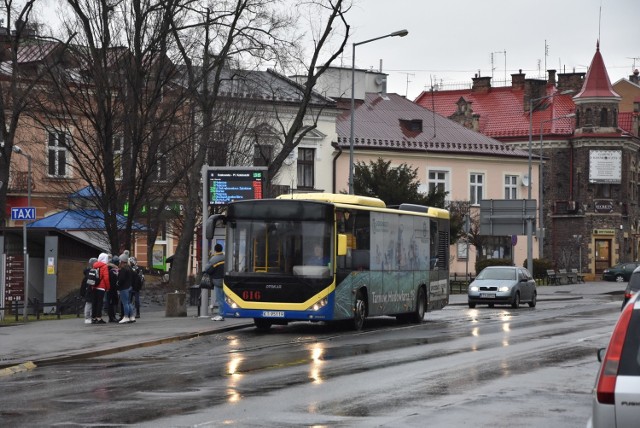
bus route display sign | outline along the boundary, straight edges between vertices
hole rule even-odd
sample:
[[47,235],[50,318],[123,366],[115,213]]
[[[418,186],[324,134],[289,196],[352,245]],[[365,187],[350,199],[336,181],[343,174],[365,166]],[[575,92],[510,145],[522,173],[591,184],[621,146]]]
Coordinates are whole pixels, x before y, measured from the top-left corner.
[[264,198],[264,192],[267,168],[246,167],[244,168],[238,167],[216,167],[207,169],[207,183],[208,205],[225,205],[237,200],[260,199]]

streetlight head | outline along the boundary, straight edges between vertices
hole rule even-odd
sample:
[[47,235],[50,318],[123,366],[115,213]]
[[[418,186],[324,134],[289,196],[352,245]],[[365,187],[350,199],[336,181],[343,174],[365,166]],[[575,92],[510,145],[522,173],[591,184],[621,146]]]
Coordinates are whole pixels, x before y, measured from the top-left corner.
[[391,37],[396,37],[394,36],[402,37],[406,37],[404,36],[408,35],[408,30],[404,29],[403,30],[397,31],[390,34]]
[[15,146],[12,147],[12,151],[16,153],[22,153],[22,149],[18,146],[13,145]]

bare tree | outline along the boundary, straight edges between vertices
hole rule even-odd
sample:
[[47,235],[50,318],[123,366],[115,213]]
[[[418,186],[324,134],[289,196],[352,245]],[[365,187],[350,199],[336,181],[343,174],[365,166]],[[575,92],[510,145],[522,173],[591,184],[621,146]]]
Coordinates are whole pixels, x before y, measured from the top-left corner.
[[[214,137],[215,113],[223,82],[234,79],[234,73],[229,71],[231,62],[248,70],[251,64],[258,65],[274,61],[284,67],[292,59],[297,59],[300,52],[294,25],[291,15],[282,14],[283,2],[270,0],[236,0],[217,4],[215,13],[203,2],[191,2],[185,10],[185,18],[182,23],[174,22],[173,27],[174,36],[185,66],[188,87],[197,112],[198,123],[201,127],[197,138],[198,144],[193,163],[187,172],[188,185],[186,189],[185,214],[182,233],[179,238],[172,266],[170,282],[175,289],[184,287],[188,264],[187,259],[199,219],[198,208],[204,195],[200,195],[202,167],[208,159],[215,165],[227,165],[229,151],[218,146]],[[280,131],[283,136],[281,149],[269,162],[269,177],[275,177],[284,160],[314,125],[305,123],[314,86],[318,78],[342,51],[346,42],[349,28],[344,19],[345,8],[342,0],[301,2],[307,5],[322,8],[326,12],[323,29],[318,35],[304,81],[298,88],[297,110],[292,120],[280,120]],[[345,26],[344,38],[338,49],[329,53],[326,63],[319,66],[320,59],[328,48],[327,44],[337,22]],[[238,79],[245,85],[246,80]]]
[[[136,222],[145,212],[145,220],[152,225],[158,224],[157,218],[165,213],[164,207],[177,181],[170,173],[167,160],[183,143],[172,134],[176,128],[181,128],[189,116],[184,110],[185,91],[175,83],[178,71],[170,57],[169,19],[176,11],[178,1],[142,2],[100,0],[96,2],[68,0],[69,14],[64,17],[62,30],[74,42],[67,45],[66,60],[62,66],[49,68],[50,91],[41,101],[41,111],[46,113],[38,119],[43,129],[53,129],[64,141],[63,145],[70,157],[68,180],[59,180],[59,185],[71,193],[81,181],[88,184],[87,200],[81,201],[83,207],[95,207],[97,211],[84,209],[83,214],[103,219],[109,248],[115,253],[131,246]],[[149,234],[155,236],[156,229]]]
[[[5,207],[7,202],[7,194],[11,161],[17,134],[24,114],[33,107],[33,95],[39,83],[45,74],[46,68],[35,69],[29,64],[20,60],[21,55],[26,50],[30,50],[34,56],[40,55],[50,61],[55,62],[56,55],[44,55],[48,50],[50,43],[38,37],[37,32],[38,25],[33,19],[33,8],[36,0],[19,1],[5,0],[0,8],[4,15],[1,21],[6,22],[6,26],[1,26],[0,31],[0,147],[0,206]],[[5,225],[5,210],[0,210],[0,225]]]

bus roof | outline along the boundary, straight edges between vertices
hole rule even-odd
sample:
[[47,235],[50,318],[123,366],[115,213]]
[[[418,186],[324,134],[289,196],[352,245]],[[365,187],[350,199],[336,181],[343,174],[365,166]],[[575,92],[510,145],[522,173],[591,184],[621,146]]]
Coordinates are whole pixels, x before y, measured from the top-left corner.
[[283,199],[306,200],[332,203],[342,205],[349,205],[366,207],[371,208],[386,208],[386,212],[396,212],[401,211],[413,213],[419,213],[426,214],[432,217],[450,219],[450,212],[444,209],[432,207],[423,207],[419,210],[415,209],[405,210],[403,209],[387,208],[384,202],[380,199],[371,197],[346,194],[320,193],[295,193],[277,196],[277,199]]
[[371,207],[386,208],[386,204],[380,199],[371,197],[347,194],[319,193],[295,193],[293,194],[281,195],[276,198],[279,199],[295,199],[310,200],[344,204],[368,206]]

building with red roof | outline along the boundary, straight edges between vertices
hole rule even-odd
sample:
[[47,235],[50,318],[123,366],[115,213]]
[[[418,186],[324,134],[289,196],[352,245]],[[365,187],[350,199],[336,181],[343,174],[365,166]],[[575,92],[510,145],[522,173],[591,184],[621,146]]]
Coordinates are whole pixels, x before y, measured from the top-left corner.
[[[354,164],[374,162],[380,158],[391,162],[392,168],[404,164],[416,169],[423,192],[438,188],[448,191],[447,200],[470,202],[472,207],[472,215],[479,213],[479,199],[523,199],[527,193],[525,177],[528,173],[529,152],[501,142],[491,137],[465,127],[454,121],[419,106],[402,96],[386,92],[384,86],[386,74],[362,70],[357,70],[355,74],[353,148]],[[350,88],[351,70],[329,69],[326,77],[320,84],[322,93],[338,100],[338,106],[341,110],[336,123],[337,138],[335,160],[336,192],[348,191],[349,183],[351,119]],[[451,272],[463,274],[469,269],[475,270],[475,258],[512,258],[520,266],[527,258],[526,237],[523,233],[514,238],[520,243],[514,247],[511,236],[484,237],[481,248],[471,246],[467,254],[466,244],[462,243],[450,252],[453,258]],[[538,172],[537,167],[532,173],[536,181]],[[533,197],[538,197],[536,188]]]
[[637,111],[621,111],[622,97],[611,84],[598,43],[587,73],[558,73],[549,69],[547,80],[527,79],[521,72],[512,75],[512,86],[492,89],[490,77],[474,77],[472,89],[449,91],[425,91],[414,101],[420,105],[429,108],[470,128],[517,148],[529,150],[543,161],[542,182],[535,185],[542,188],[543,213],[538,224],[538,239],[542,255],[560,268],[580,268],[595,278],[607,267],[616,263],[638,259],[640,224],[638,219],[639,209],[640,166]]

